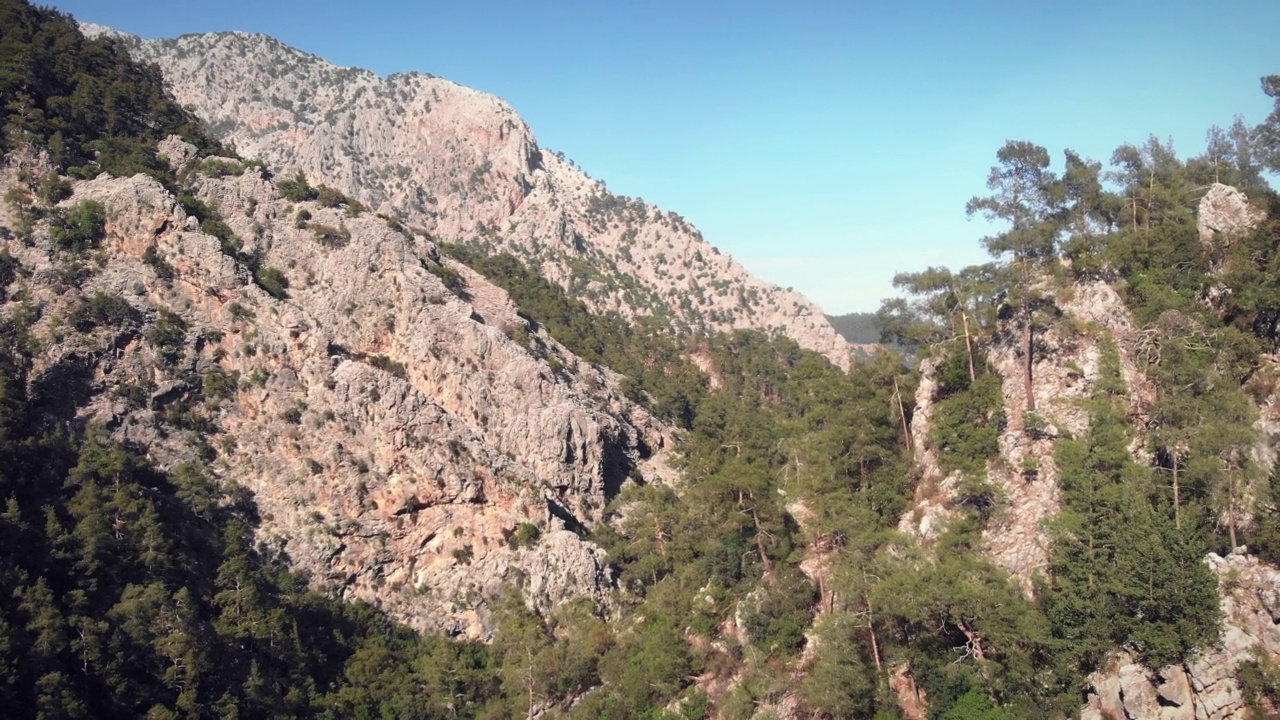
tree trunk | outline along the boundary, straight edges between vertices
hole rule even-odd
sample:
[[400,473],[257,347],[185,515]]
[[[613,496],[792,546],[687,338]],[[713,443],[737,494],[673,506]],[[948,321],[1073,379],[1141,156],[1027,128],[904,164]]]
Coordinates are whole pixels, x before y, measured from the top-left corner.
[[771,561],[768,557],[763,542],[763,534],[756,510],[753,508],[751,512],[756,532],[756,543],[761,560],[763,569],[766,574],[772,573],[772,565]]
[[1172,483],[1175,517],[1175,529],[1180,530],[1180,492],[1178,476],[1178,459],[1176,449],[1172,459]]
[[882,663],[878,646],[878,641],[874,626],[874,613],[872,604],[869,593],[864,590],[864,600],[867,606],[867,610],[868,614],[867,618],[874,663],[876,667],[878,676],[883,675],[883,670]]
[[962,308],[961,315],[964,328],[964,333],[968,358],[968,366],[969,376],[971,383],[975,381],[976,377],[973,356],[973,351],[967,319],[967,315]]
[[1230,482],[1230,493],[1228,517],[1228,521],[1229,533],[1232,550],[1238,547],[1236,528],[1236,485],[1234,477]]
[[902,426],[904,443],[908,452],[908,463],[912,462],[914,454],[914,444],[909,425],[906,419],[904,406],[902,402],[901,395],[896,376],[893,381],[894,385],[894,393],[893,398],[896,403]]
[[1025,366],[1025,377],[1026,411],[1035,412],[1035,401],[1033,393],[1033,367],[1031,314],[1030,305],[1024,299],[1023,306],[1023,318],[1024,322],[1023,335],[1023,347]]

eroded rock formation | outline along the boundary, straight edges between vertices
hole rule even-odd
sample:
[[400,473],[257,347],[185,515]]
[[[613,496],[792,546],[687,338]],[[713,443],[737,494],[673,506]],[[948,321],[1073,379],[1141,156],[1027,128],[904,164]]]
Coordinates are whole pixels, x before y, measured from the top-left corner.
[[302,170],[312,180],[331,185],[384,213],[400,215],[410,225],[444,241],[477,243],[518,256],[601,311],[617,311],[625,317],[659,316],[677,326],[701,330],[754,328],[778,331],[847,368],[851,349],[816,306],[799,294],[762,282],[707,242],[685,219],[642,201],[615,196],[564,159],[539,147],[531,130],[509,105],[495,97],[433,76],[410,73],[381,78],[368,71],[338,67],[265,36],[236,33],[189,35],[173,40],[145,41],[97,26],[84,25],[86,34],[115,33],[140,60],[158,63],[175,96],[246,157],[260,157],[283,175]]
[[[611,580],[599,549],[572,532],[598,519],[607,500],[644,459],[670,442],[670,431],[616,391],[617,377],[583,362],[517,314],[505,292],[442,256],[425,236],[395,230],[376,215],[283,200],[259,170],[221,177],[191,176],[197,198],[216,211],[261,266],[278,269],[287,283],[286,297],[273,297],[256,284],[249,269],[158,183],[144,176],[77,181],[64,207],[95,199],[106,206],[106,239],[92,256],[76,257],[52,248],[45,225],[38,223],[30,242],[0,241],[20,263],[24,277],[13,296],[44,310],[30,332],[46,338],[35,371],[53,397],[75,392],[84,422],[103,425],[116,438],[143,448],[161,468],[192,460],[253,491],[262,515],[260,537],[323,585],[384,608],[414,626],[476,636],[486,634],[487,607],[507,584],[522,588],[531,602],[545,608],[567,597],[585,596],[604,603]],[[59,332],[80,305],[96,294],[124,299],[138,319],[83,336]],[[316,227],[295,221],[301,209],[315,222],[341,230],[338,241],[321,242]],[[192,149],[172,140],[160,152],[181,165]],[[444,266],[465,279],[465,289],[455,294],[441,281]],[[14,166],[0,176],[4,189],[22,184]],[[508,540],[526,523],[525,537],[542,536],[534,542]],[[0,225],[15,227],[12,207],[5,206]],[[554,372],[546,361],[553,356],[572,372]]]

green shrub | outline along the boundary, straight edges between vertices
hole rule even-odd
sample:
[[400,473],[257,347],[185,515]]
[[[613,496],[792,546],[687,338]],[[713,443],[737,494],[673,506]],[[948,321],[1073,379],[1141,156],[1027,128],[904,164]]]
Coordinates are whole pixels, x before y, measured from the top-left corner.
[[6,250],[0,250],[0,301],[4,301],[4,295],[7,291],[8,287],[17,277],[17,271],[20,266],[17,260]]
[[344,194],[333,188],[323,185],[319,185],[315,190],[316,195],[315,199],[322,207],[331,208],[347,205],[350,201]]
[[1267,717],[1267,709],[1280,707],[1280,667],[1255,645],[1254,650],[1254,658],[1240,663],[1237,671],[1244,703],[1254,718]]
[[146,339],[151,346],[155,348],[163,361],[168,364],[175,364],[181,357],[184,349],[187,326],[181,317],[165,309],[161,309],[156,319],[146,334]]
[[72,192],[71,184],[55,172],[49,174],[42,180],[37,195],[43,202],[50,205],[55,204],[71,196]]
[[220,367],[214,367],[202,374],[202,393],[206,398],[215,399],[229,398],[235,394],[239,385],[239,372],[228,373]]
[[105,207],[100,201],[87,200],[76,204],[69,212],[55,211],[51,217],[50,236],[57,248],[68,251],[80,251],[97,245],[105,236]]
[[317,190],[309,185],[303,173],[299,171],[294,177],[280,180],[276,185],[283,196],[290,201],[299,202],[315,200],[318,196]]
[[784,656],[792,654],[804,645],[804,628],[808,626],[817,593],[812,583],[797,568],[786,566],[777,570],[773,583],[762,584],[759,598],[753,607],[747,607],[743,613],[745,629],[752,642],[771,653]]
[[456,294],[464,292],[466,288],[466,283],[461,274],[449,267],[439,264],[428,264],[424,267],[430,272],[439,278],[447,289]]
[[323,245],[329,248],[340,248],[345,246],[350,238],[350,231],[344,226],[336,228],[331,226],[319,223],[312,223],[308,226],[312,231],[319,242]]
[[402,363],[392,360],[384,355],[375,355],[368,358],[370,364],[376,368],[389,373],[401,379],[407,379],[408,375],[406,366]]
[[277,299],[285,299],[287,295],[288,282],[283,272],[277,268],[266,266],[258,269],[255,274],[255,280],[259,286],[269,294]]
[[255,319],[256,315],[253,311],[236,302],[232,302],[226,307],[231,318],[238,321],[249,320]]
[[522,547],[532,547],[537,544],[541,536],[541,531],[535,524],[525,522],[518,525],[507,537],[508,545],[513,549],[518,549]]
[[974,477],[985,474],[986,462],[998,454],[1000,434],[1006,423],[1000,377],[992,372],[980,376],[963,390],[948,396],[937,403],[933,424],[930,430],[929,441],[937,449],[940,467],[948,473],[957,471]]
[[175,275],[175,271],[172,265],[160,257],[157,246],[151,244],[144,252],[142,258],[142,262],[152,268],[158,278],[165,280],[171,280]]
[[99,326],[108,326],[121,327],[137,318],[137,311],[120,296],[97,292],[87,301],[79,306],[72,312],[70,320],[75,328],[83,332]]

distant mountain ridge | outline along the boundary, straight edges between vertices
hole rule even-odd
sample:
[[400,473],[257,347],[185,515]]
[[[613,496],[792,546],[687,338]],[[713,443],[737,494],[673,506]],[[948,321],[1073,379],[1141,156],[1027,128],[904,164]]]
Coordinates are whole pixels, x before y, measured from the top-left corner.
[[650,316],[681,331],[709,332],[753,327],[781,333],[847,368],[851,348],[830,325],[819,308],[802,296],[762,281],[712,246],[684,218],[642,201],[617,196],[554,153],[543,152],[526,122],[501,99],[430,75],[407,73],[381,78],[369,71],[339,67],[266,36],[238,32],[190,35],[170,40],[145,40],[95,25],[82,25],[88,35],[109,33],[123,41],[137,59],[158,64],[175,97],[247,157],[259,157],[283,174],[300,171],[443,241],[476,245],[490,251],[509,252],[581,297],[594,309],[631,318]]
[[852,344],[880,344],[880,331],[876,323],[876,313],[853,312],[842,315],[827,315],[826,318],[835,330],[847,341]]

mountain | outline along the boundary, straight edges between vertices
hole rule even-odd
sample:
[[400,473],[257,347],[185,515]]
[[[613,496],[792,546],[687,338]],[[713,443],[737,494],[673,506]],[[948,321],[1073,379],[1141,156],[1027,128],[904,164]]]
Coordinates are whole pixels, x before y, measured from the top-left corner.
[[[0,648],[0,703],[14,717],[781,718],[1268,718],[1280,709],[1280,474],[1275,467],[1280,433],[1280,199],[1261,178],[1280,119],[1219,133],[1206,154],[1183,160],[1157,140],[1116,150],[1112,172],[1067,150],[1061,176],[1042,147],[1016,140],[999,149],[986,196],[969,203],[1009,226],[986,240],[992,263],[901,274],[877,321],[893,344],[848,360],[848,370],[770,327],[680,334],[696,317],[663,310],[637,283],[614,305],[606,281],[583,303],[581,277],[548,277],[565,259],[533,257],[493,231],[476,241],[457,217],[493,217],[508,196],[511,216],[536,225],[552,181],[573,184],[521,129],[496,100],[428,78],[406,80],[408,97],[431,88],[455,115],[429,138],[450,147],[404,166],[436,200],[406,211],[326,170],[358,168],[336,152],[302,174],[238,155],[170,97],[161,72],[127,57],[158,46],[100,29],[86,40],[71,19],[17,0],[0,0],[0,193]],[[336,70],[261,37],[229,34],[158,43],[205,49],[247,74],[262,56],[285,59],[257,76],[264,87],[333,72],[329,82],[296,86],[355,116]],[[618,226],[591,232],[601,245],[652,210],[628,200]],[[569,228],[586,228],[608,198],[599,199],[567,214]],[[264,129],[300,158],[313,146],[280,127]],[[300,94],[305,131],[332,137]],[[573,272],[590,274],[591,247],[585,233]],[[235,108],[260,102],[214,88],[209,93]],[[352,88],[385,82],[346,70]],[[210,65],[208,82],[242,84]]]
[[684,218],[639,200],[615,195],[560,156],[539,147],[530,127],[501,99],[430,75],[410,73],[381,78],[364,70],[338,67],[266,36],[234,32],[183,36],[174,40],[144,40],[86,24],[88,35],[108,33],[124,42],[137,59],[158,64],[173,95],[246,157],[261,158],[283,175],[300,171],[441,241],[468,244],[493,252],[508,252],[560,284],[598,312],[616,312],[629,319],[649,317],[682,331],[714,332],[742,327],[777,331],[847,368],[849,349],[816,306],[798,294],[762,282],[710,244]]
[[872,345],[880,342],[880,331],[876,324],[876,318],[874,313],[861,313],[855,312],[837,316],[826,315],[828,321],[837,332],[849,343],[857,345]]

